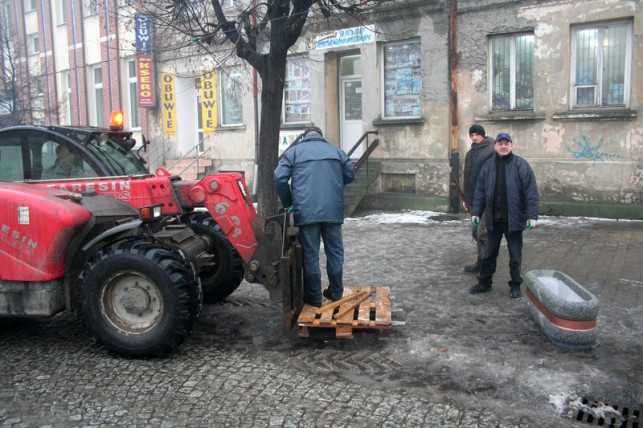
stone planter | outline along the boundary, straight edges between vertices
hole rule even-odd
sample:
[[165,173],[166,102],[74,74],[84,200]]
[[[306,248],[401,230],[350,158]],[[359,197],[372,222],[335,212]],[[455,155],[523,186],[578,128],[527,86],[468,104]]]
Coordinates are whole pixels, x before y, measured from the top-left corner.
[[596,320],[599,309],[598,299],[583,287],[567,275],[561,272],[550,270],[536,270],[528,272],[525,278],[526,288],[524,302],[531,317],[547,337],[556,345],[573,349],[590,349],[595,342],[596,336]]

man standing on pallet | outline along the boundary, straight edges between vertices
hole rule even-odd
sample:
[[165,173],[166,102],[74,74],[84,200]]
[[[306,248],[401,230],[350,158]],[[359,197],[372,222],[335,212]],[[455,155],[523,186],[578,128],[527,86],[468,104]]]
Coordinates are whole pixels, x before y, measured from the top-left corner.
[[[463,204],[466,211],[470,212],[473,202],[476,184],[480,170],[485,162],[495,154],[494,145],[494,139],[490,137],[486,137],[484,127],[478,124],[470,126],[469,133],[471,140],[471,146],[465,157],[464,170],[464,199]],[[477,258],[475,263],[464,267],[464,272],[476,273],[480,271],[481,262],[485,254],[487,239],[487,234],[485,216],[481,216],[480,224],[477,226],[472,225],[472,236],[477,245]]]
[[344,252],[342,236],[342,225],[344,221],[344,186],[352,182],[355,176],[351,162],[346,154],[323,138],[321,129],[309,126],[304,132],[301,140],[285,151],[274,173],[275,187],[282,204],[285,209],[294,211],[294,222],[299,228],[303,257],[304,285],[304,302],[319,308],[322,304],[321,275],[319,263],[320,237],[324,242],[324,246],[327,262],[326,266],[329,283],[328,288],[323,291],[323,296],[333,301],[341,300],[343,293],[343,272]]

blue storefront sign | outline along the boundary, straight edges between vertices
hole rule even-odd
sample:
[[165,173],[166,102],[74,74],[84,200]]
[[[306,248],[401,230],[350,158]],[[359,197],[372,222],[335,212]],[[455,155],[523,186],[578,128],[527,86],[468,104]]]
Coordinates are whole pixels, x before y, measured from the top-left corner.
[[141,13],[136,13],[135,16],[136,49],[136,54],[147,55],[151,54],[152,46],[152,37],[151,20],[149,15]]

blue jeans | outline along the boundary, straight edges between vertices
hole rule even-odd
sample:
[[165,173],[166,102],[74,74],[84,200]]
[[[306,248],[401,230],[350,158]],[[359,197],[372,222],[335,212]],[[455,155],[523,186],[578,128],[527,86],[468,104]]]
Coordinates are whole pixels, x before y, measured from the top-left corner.
[[511,232],[508,229],[508,223],[504,222],[493,222],[493,229],[487,229],[487,244],[485,257],[482,259],[481,268],[479,275],[479,282],[484,285],[492,285],[492,278],[497,266],[497,258],[503,236],[506,238],[509,254],[510,279],[509,286],[518,286],[524,281],[521,277],[521,267],[523,240],[522,230]]
[[322,301],[321,274],[319,262],[320,238],[323,239],[327,263],[326,268],[329,281],[329,292],[334,296],[341,296],[343,292],[343,272],[344,252],[342,236],[342,223],[315,223],[299,226],[300,236],[300,242],[302,247],[304,279],[304,301],[317,303]]

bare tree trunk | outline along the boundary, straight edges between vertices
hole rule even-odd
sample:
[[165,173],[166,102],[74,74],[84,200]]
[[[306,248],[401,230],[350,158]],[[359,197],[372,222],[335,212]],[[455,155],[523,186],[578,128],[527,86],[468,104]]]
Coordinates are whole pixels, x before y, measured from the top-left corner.
[[266,75],[262,75],[261,109],[258,176],[257,196],[258,208],[258,215],[262,218],[276,214],[279,206],[276,192],[274,186],[274,170],[277,166],[282,105],[282,100],[285,76],[286,54],[282,53],[269,56]]

